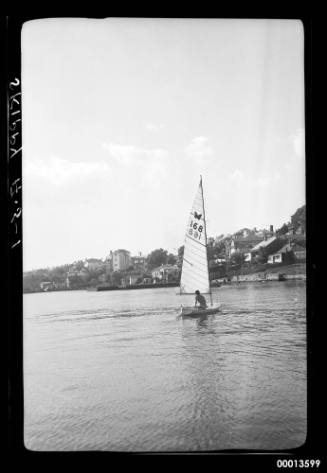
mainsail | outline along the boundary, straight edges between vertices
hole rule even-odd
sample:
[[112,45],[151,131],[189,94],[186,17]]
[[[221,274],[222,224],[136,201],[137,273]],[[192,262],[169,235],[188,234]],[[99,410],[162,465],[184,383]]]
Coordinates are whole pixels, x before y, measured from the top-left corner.
[[189,219],[186,231],[184,249],[184,253],[180,286],[180,294],[190,293],[194,294],[195,290],[198,290],[202,293],[210,293],[209,272],[208,268],[207,247],[207,241],[205,215],[202,182],[201,177],[198,190],[196,195],[189,215]]

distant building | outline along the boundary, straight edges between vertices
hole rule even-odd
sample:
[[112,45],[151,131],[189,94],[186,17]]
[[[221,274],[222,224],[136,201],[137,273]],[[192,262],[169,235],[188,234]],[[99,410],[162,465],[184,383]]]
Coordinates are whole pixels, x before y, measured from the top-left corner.
[[147,271],[147,258],[144,256],[141,255],[137,256],[132,256],[131,259],[131,265],[132,265],[134,270],[140,272],[138,273],[143,273]]
[[136,284],[140,282],[140,275],[133,272],[132,272],[125,277],[121,279],[121,285],[123,286],[127,286]]
[[306,247],[306,238],[304,234],[301,234],[294,233],[286,235],[283,236],[284,238],[285,239],[293,244],[298,244],[304,248]]
[[150,277],[146,277],[142,280],[142,284],[151,284],[152,282],[151,278]]
[[234,253],[239,252],[244,254],[246,262],[251,260],[251,249],[260,242],[262,241],[262,237],[255,235],[251,234],[246,237],[241,236],[232,238],[229,243],[230,244],[226,243],[226,255],[230,258]]
[[112,251],[105,259],[104,263],[105,267],[105,271],[107,275],[110,275],[113,271],[112,255]]
[[89,277],[89,273],[87,269],[84,266],[80,268],[74,265],[69,268],[66,279],[66,284],[67,288],[71,287],[71,284],[72,280],[80,279],[85,280]]
[[236,239],[241,238],[245,238],[250,235],[251,231],[249,228],[244,228],[234,233],[233,237]]
[[41,291],[48,292],[48,291],[59,290],[67,289],[67,287],[65,279],[61,279],[63,280],[57,280],[56,282],[52,281],[44,281],[40,283],[40,287]]
[[286,233],[287,236],[295,235],[296,234],[296,230],[294,225],[290,222],[287,225],[288,231]]
[[284,245],[277,251],[273,253],[268,256],[267,263],[272,264],[281,263],[285,261],[286,256],[288,256],[288,254],[291,254],[291,245],[289,242]]
[[86,259],[84,263],[84,267],[91,271],[101,268],[104,264],[104,263],[101,259],[89,258],[90,259]]
[[112,263],[112,267],[113,271],[123,271],[127,269],[131,266],[131,261],[130,252],[124,249],[119,249],[111,253],[110,251],[110,254]]
[[214,263],[220,265],[222,265],[226,263],[226,258],[222,256],[223,257],[219,257],[215,259],[214,258]]
[[297,261],[305,261],[306,259],[306,248],[301,245],[297,243],[292,243],[294,244],[291,244],[292,251]]
[[50,291],[48,290],[53,290],[54,288],[54,283],[51,281],[45,281],[40,283],[40,289],[45,292]]
[[250,263],[252,260],[252,256],[251,251],[247,251],[249,252],[244,252],[244,262]]
[[167,282],[173,279],[174,280],[178,279],[178,278],[180,274],[180,269],[177,265],[173,265],[167,264],[166,265],[162,265],[153,269],[151,273],[152,278],[154,281],[163,282]]
[[54,289],[58,290],[62,290],[67,289],[66,280],[64,279],[63,279],[56,281],[54,284]]
[[285,244],[284,240],[280,239],[275,236],[271,237],[263,240],[251,249],[251,258],[254,258],[259,255],[260,251],[261,250],[265,250],[267,254],[270,254],[277,251]]
[[277,251],[269,255],[267,262],[270,264],[285,262],[288,259],[294,258],[293,261],[306,261],[306,248],[303,246],[295,242],[288,239],[287,243],[286,243]]

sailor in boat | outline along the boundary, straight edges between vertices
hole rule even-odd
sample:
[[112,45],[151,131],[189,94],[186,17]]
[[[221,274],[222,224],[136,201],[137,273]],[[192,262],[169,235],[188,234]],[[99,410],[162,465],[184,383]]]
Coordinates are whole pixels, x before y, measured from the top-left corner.
[[207,307],[206,301],[203,295],[201,295],[199,290],[196,290],[195,293],[196,294],[195,299],[195,308],[199,303],[198,309],[206,309]]

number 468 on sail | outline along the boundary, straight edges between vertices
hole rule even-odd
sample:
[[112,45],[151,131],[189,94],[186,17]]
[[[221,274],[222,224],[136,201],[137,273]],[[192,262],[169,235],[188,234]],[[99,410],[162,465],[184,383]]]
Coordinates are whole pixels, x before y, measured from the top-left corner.
[[198,227],[198,223],[191,220],[190,223],[189,227],[190,227],[188,232],[190,236],[193,236],[193,238],[200,240],[202,235],[203,227],[203,225],[199,225]]

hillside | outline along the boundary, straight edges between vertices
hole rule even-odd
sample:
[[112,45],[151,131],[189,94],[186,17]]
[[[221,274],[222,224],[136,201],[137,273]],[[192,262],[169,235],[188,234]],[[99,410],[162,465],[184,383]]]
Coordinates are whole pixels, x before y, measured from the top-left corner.
[[[290,264],[266,265],[267,254],[261,254],[259,259],[253,265],[244,264],[244,253],[261,241],[275,235],[279,239],[287,239],[294,242],[299,242],[305,248],[306,206],[304,205],[295,211],[289,222],[283,224],[279,229],[273,230],[273,226],[268,230],[264,229],[260,230],[245,227],[233,234],[223,235],[208,238],[208,255],[210,271],[210,280],[269,271],[270,274],[281,272],[292,275],[306,273],[302,265]],[[84,289],[110,282],[119,286],[122,278],[132,273],[125,270],[124,274],[118,271],[109,270],[108,263],[101,260],[90,258],[84,261],[80,261],[52,268],[46,268],[25,272],[23,276],[23,292],[37,292],[46,288],[53,290]],[[183,258],[184,247],[182,245],[178,250],[178,255],[168,254],[168,250],[158,249],[154,250],[145,258],[149,272],[154,267],[166,263],[176,264],[180,266]],[[140,277],[144,277],[146,270],[140,272]],[[230,251],[233,245],[234,252]],[[151,277],[150,273],[145,275]]]

